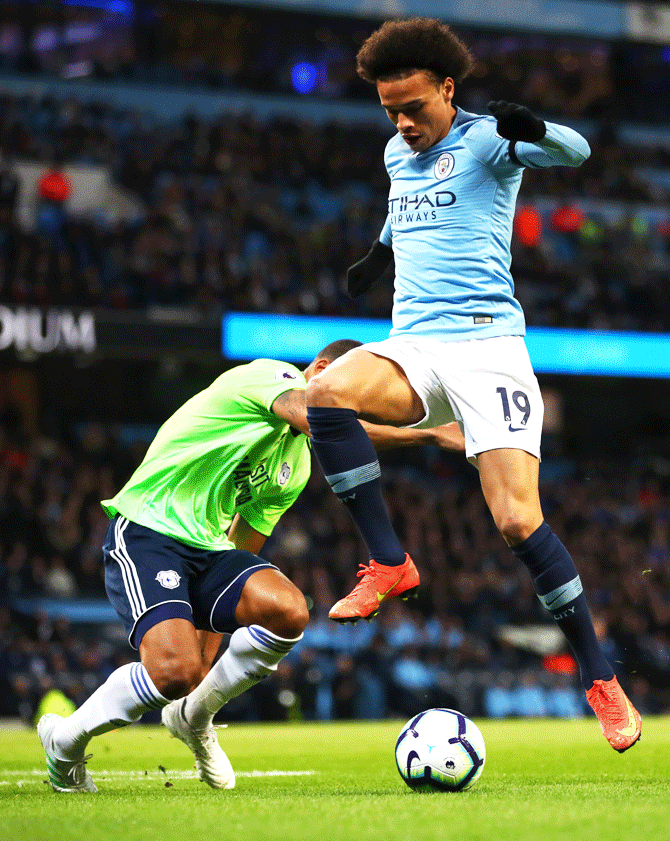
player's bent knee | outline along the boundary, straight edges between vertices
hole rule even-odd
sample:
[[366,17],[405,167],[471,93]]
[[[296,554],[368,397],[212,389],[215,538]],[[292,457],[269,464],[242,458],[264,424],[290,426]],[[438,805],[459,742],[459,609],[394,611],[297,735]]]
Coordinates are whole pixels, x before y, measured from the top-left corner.
[[507,508],[494,514],[494,520],[498,529],[509,546],[513,546],[517,545],[525,540],[535,531],[539,524],[535,522],[536,517],[532,516],[526,511],[522,509]]
[[199,652],[189,656],[167,655],[155,657],[147,657],[143,662],[155,686],[164,697],[172,700],[186,696],[199,684],[202,678],[202,662]]
[[282,613],[282,618],[283,632],[274,631],[280,635],[288,639],[294,639],[300,635],[304,630],[309,620],[309,614],[305,599],[302,593],[296,590],[285,602]]
[[296,588],[295,592],[285,591],[281,593],[277,593],[273,599],[266,600],[259,608],[257,623],[279,636],[288,639],[294,639],[302,633],[309,619],[308,609],[303,595]]
[[258,624],[275,634],[286,639],[294,639],[302,633],[309,619],[309,612],[303,595],[291,582],[286,581],[270,590],[266,588],[251,590],[244,594],[244,600],[240,600],[240,610],[236,612],[236,617],[242,625]]

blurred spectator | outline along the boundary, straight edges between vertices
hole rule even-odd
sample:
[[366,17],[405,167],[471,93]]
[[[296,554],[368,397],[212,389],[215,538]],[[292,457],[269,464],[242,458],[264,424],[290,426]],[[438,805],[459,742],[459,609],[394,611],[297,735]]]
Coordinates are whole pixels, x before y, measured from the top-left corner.
[[12,163],[5,150],[0,150],[0,230],[6,229],[12,226],[15,220],[15,213],[19,196],[20,186],[19,178],[13,170]]
[[530,671],[524,671],[518,684],[512,692],[513,704],[514,712],[521,717],[545,717],[548,713],[548,709],[546,701],[544,688],[539,682],[535,673]]
[[333,700],[333,714],[336,719],[352,719],[356,717],[356,699],[360,688],[356,673],[354,661],[350,655],[343,654],[338,657],[335,665],[336,669],[331,684]]
[[559,675],[552,683],[546,693],[546,700],[547,714],[560,718],[576,718],[584,715],[586,708],[583,694],[576,689],[574,681],[567,675]]
[[392,709],[406,717],[410,717],[425,709],[435,706],[434,685],[434,678],[431,670],[426,662],[420,656],[418,648],[407,644],[391,664],[391,682],[389,702]]
[[72,185],[71,181],[64,171],[64,161],[61,155],[57,154],[53,158],[50,166],[40,179],[37,186],[38,202],[36,213],[36,225],[38,232],[51,240],[55,244],[64,245],[63,235],[67,219],[66,212],[66,204],[72,193]]
[[50,564],[42,580],[42,584],[45,594],[57,598],[73,598],[78,594],[75,577],[65,564],[63,557],[57,555],[52,557]]
[[484,688],[483,699],[483,709],[486,716],[493,718],[504,718],[513,716],[516,712],[514,695],[512,690],[513,676],[511,672],[503,671],[498,674],[497,678]]

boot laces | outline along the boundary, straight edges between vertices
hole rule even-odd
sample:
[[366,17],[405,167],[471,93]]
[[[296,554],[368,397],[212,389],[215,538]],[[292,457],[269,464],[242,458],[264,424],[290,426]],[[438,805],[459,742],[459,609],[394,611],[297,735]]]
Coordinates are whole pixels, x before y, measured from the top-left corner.
[[85,777],[87,761],[92,758],[93,754],[88,754],[80,759],[72,762],[71,766],[66,773],[66,777],[71,778],[72,782],[76,784],[81,784]]
[[365,576],[374,574],[376,570],[375,570],[372,559],[368,565],[364,564],[363,563],[359,564],[360,570],[356,573],[357,577],[361,579],[356,586],[350,595],[360,590],[365,587]]
[[192,744],[192,749],[198,758],[207,758],[208,755],[215,742],[218,742],[214,727],[210,725],[205,731],[193,731]]
[[362,577],[368,574],[372,574],[376,571],[371,560],[369,565],[363,564],[359,564],[360,569],[357,573],[357,577],[361,578]]
[[628,720],[626,707],[619,702],[618,694],[614,691],[610,692],[606,686],[602,685],[597,685],[598,693],[595,699],[596,704],[601,712],[605,713],[606,717],[613,726],[622,723],[626,724]]

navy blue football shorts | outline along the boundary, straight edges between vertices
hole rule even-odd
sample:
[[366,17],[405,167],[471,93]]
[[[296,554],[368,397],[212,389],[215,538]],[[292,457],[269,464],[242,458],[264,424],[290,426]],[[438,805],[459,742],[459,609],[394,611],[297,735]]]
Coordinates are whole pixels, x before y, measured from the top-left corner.
[[245,583],[252,574],[261,569],[278,568],[250,552],[235,550],[209,550],[193,547],[117,515],[110,523],[103,546],[106,590],[111,603],[125,626],[131,646],[137,649],[145,633],[153,626],[167,619],[182,618],[192,622],[197,629],[230,634],[239,626],[235,619],[235,610]]

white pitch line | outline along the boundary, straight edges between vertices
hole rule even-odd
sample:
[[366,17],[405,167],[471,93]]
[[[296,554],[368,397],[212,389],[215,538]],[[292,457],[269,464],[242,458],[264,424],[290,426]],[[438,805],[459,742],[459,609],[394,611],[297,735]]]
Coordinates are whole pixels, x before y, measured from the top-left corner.
[[[167,770],[163,772],[157,769],[145,771],[114,771],[93,769],[93,775],[95,779],[124,779],[128,778],[153,780],[160,779],[197,779],[195,771],[177,770]],[[33,769],[27,772],[20,770],[6,770],[0,771],[0,785],[6,785],[15,784],[19,786],[35,782],[35,779],[25,779],[25,773],[29,774],[32,778],[39,777],[46,778],[47,774],[46,769]],[[315,775],[316,771],[309,770],[298,770],[294,771],[288,770],[254,770],[245,772],[236,772],[237,777],[259,778],[264,777],[294,777]],[[5,778],[24,777],[20,779],[7,779]]]

